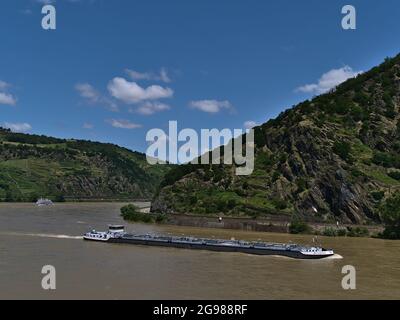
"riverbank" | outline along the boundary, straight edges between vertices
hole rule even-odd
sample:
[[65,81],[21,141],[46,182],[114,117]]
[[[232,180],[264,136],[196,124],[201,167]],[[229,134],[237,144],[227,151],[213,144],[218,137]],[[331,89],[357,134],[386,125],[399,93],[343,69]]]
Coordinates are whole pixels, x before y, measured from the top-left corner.
[[[166,224],[178,226],[182,226],[206,228],[231,229],[246,231],[261,232],[284,233],[290,233],[290,220],[281,216],[274,216],[263,218],[253,219],[249,218],[225,217],[221,220],[217,217],[176,214],[169,214],[163,223]],[[359,225],[339,225],[339,227],[335,224],[310,222],[306,223],[311,227],[313,232],[317,233],[322,233],[329,228],[334,229],[366,228],[371,235],[378,234],[384,230],[384,226],[375,225],[371,226]]]
[[126,221],[163,224],[177,226],[203,228],[223,229],[238,230],[256,232],[282,233],[301,234],[322,235],[334,237],[336,236],[363,237],[377,237],[385,228],[381,225],[356,225],[338,224],[310,221],[293,221],[291,216],[275,215],[270,215],[260,218],[207,215],[175,214],[162,215],[149,213],[148,208],[140,208],[131,205],[120,208],[123,217]]

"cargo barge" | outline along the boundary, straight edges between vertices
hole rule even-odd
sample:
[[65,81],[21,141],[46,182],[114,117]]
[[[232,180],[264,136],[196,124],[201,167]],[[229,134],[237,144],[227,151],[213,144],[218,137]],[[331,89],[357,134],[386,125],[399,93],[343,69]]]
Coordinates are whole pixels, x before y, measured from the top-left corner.
[[259,242],[249,242],[236,240],[203,239],[188,237],[180,237],[157,235],[144,235],[130,234],[125,232],[124,226],[116,225],[112,225],[107,232],[99,232],[94,230],[85,234],[83,238],[88,241],[92,241],[110,243],[129,244],[146,246],[169,247],[185,249],[214,251],[219,252],[233,252],[257,255],[263,255],[282,256],[299,259],[321,259],[329,257],[335,254],[333,250],[310,246],[305,246],[294,244],[286,244]]

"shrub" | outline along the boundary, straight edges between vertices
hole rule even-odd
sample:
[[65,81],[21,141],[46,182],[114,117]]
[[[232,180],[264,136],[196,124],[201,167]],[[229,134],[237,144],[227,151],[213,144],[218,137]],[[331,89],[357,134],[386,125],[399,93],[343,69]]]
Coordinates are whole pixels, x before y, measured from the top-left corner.
[[392,178],[396,180],[400,180],[400,172],[398,171],[392,171],[387,174]]
[[357,169],[352,169],[351,172],[352,176],[356,178],[361,177],[365,176],[363,175],[365,174],[361,171]]
[[324,229],[322,233],[323,236],[332,237],[342,237],[346,236],[347,232],[346,229],[337,229],[332,227],[328,227]]
[[389,153],[381,152],[375,152],[372,161],[377,165],[379,165],[388,168],[400,168],[400,158],[398,155]]
[[384,198],[385,195],[385,192],[383,191],[375,191],[370,193],[372,194],[370,195],[375,199],[373,200],[380,201]]
[[296,182],[297,186],[297,193],[301,193],[305,191],[306,189],[307,191],[308,185],[307,181],[303,178],[298,178]]
[[383,233],[379,234],[379,237],[385,239],[392,240],[396,240],[400,239],[400,228],[396,227],[386,227]]
[[355,93],[354,100],[362,106],[364,106],[368,105],[369,101],[369,97],[363,91],[359,91]]
[[262,127],[256,127],[254,131],[255,137],[254,137],[256,145],[261,148],[262,147],[266,145],[266,140],[264,132]]
[[150,223],[154,222],[154,218],[151,214],[143,213],[139,211],[139,208],[131,204],[132,205],[128,205],[121,208],[121,216],[122,216],[124,220],[135,222],[139,222]]
[[195,195],[191,195],[188,200],[189,200],[190,205],[192,206],[196,204],[197,204],[198,200],[197,196]]
[[350,227],[347,233],[347,236],[352,237],[368,237],[370,234],[368,229],[363,227],[358,227],[354,228]]
[[349,142],[341,141],[336,141],[334,144],[333,148],[333,152],[338,155],[344,160],[346,161],[350,161],[351,159],[351,146]]
[[275,182],[280,178],[281,174],[277,171],[276,170],[273,174],[272,179],[273,182]]
[[258,155],[257,160],[262,167],[270,167],[274,164],[274,160],[273,157],[268,154],[264,152],[263,152]]
[[288,159],[288,155],[286,153],[282,153],[279,157],[279,162],[282,164],[286,163]]
[[350,107],[351,102],[347,100],[347,99],[343,97],[338,97],[335,102],[331,107],[331,112],[341,115],[345,115],[350,109],[349,105]]
[[236,207],[237,203],[235,199],[229,199],[227,202],[227,209],[230,210],[234,209]]
[[389,198],[381,205],[380,209],[380,213],[383,220],[385,224],[386,228],[381,237],[389,239],[400,239],[400,192],[398,192]]
[[167,218],[168,217],[164,214],[158,214],[156,217],[155,221],[158,223],[160,223],[164,222]]
[[359,121],[364,120],[368,118],[368,114],[365,111],[365,109],[359,106],[355,105],[353,105],[350,110],[350,113],[354,121]]
[[330,227],[328,227],[324,229],[322,233],[323,236],[331,237],[335,237],[337,236],[337,232],[334,228]]
[[289,230],[291,234],[306,234],[311,233],[312,229],[306,222],[299,219],[295,219],[290,223]]
[[282,199],[276,198],[274,199],[272,199],[272,203],[276,208],[280,210],[284,210],[287,209],[288,205],[286,201]]
[[40,198],[39,197],[36,193],[33,193],[29,195],[28,200],[30,202],[34,202],[32,203],[38,202],[36,201]]

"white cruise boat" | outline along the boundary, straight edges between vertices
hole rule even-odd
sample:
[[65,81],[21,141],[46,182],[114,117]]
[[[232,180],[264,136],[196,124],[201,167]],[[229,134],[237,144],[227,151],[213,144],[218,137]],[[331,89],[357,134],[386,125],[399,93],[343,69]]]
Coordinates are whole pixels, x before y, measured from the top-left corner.
[[41,198],[40,198],[36,203],[37,206],[51,206],[55,204],[51,201],[52,200]]

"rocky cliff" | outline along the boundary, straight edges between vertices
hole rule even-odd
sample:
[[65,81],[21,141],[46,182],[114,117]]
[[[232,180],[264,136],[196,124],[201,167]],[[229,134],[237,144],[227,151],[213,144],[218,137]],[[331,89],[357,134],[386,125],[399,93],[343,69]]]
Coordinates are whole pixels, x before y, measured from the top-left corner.
[[219,214],[238,216],[261,216],[271,214],[298,215],[311,220],[353,223],[381,222],[377,208],[382,201],[394,191],[400,189],[400,124],[399,120],[400,92],[400,55],[364,73],[347,81],[332,91],[299,104],[284,112],[277,119],[271,120],[255,129],[256,143],[256,162],[254,174],[247,177],[235,176],[233,168],[228,166],[204,166],[186,165],[176,168],[167,174],[154,201],[152,211],[168,213]]

